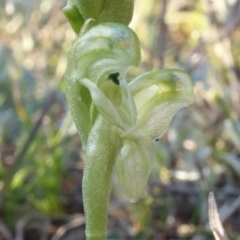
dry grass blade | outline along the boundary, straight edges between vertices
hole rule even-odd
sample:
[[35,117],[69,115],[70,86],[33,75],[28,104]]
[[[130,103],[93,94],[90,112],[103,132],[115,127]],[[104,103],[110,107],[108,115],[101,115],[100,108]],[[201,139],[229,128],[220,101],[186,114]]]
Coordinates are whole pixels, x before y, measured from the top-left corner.
[[[76,219],[75,219],[68,223],[60,227],[55,234],[51,239],[52,240],[58,240],[62,239],[63,236],[69,231],[73,230],[73,229],[81,226],[85,224],[85,218],[81,217]],[[81,239],[80,237],[79,239]]]
[[1,220],[0,222],[0,239],[2,239],[1,236],[1,234],[3,238],[7,240],[11,240],[13,239],[9,229],[7,227]]
[[209,210],[209,221],[210,227],[213,233],[216,240],[228,240],[228,238],[224,230],[221,222],[220,219],[216,203],[215,199],[214,194],[215,193],[211,192],[210,191],[208,200]]

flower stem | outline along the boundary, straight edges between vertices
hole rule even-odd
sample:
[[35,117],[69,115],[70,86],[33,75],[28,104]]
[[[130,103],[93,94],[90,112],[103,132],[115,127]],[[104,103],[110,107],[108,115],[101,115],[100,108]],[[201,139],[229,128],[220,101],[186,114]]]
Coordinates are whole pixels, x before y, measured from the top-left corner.
[[97,119],[89,135],[86,156],[86,160],[84,169],[83,184],[83,197],[86,222],[86,234],[87,240],[102,240],[106,239],[107,225],[108,211],[109,199],[112,186],[112,175],[116,157],[121,147],[121,142],[118,130],[104,117],[101,114]]

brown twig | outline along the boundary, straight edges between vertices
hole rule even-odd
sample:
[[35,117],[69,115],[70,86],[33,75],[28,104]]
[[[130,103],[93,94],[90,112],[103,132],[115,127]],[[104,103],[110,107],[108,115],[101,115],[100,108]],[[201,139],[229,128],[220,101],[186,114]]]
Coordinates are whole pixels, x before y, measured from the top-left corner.
[[209,224],[212,231],[216,240],[228,240],[228,238],[222,225],[219,214],[217,206],[213,192],[211,192],[210,191],[208,200],[209,212]]
[[162,0],[160,16],[159,17],[159,35],[158,39],[159,39],[158,49],[160,64],[159,68],[161,69],[164,68],[165,52],[166,43],[167,33],[167,26],[165,22],[165,14],[167,10],[167,0]]
[[46,217],[42,215],[36,214],[30,214],[25,216],[18,221],[16,225],[16,236],[15,240],[24,240],[24,232],[27,227],[28,223],[30,223],[34,221],[34,219],[39,220],[41,220],[41,224],[40,226],[42,229],[41,240],[46,240],[48,236],[47,231],[50,225],[50,220]]
[[75,228],[77,228],[85,224],[85,219],[84,217],[80,217],[76,219],[75,219],[64,225],[59,228],[51,239],[52,240],[59,240],[69,231]]
[[1,220],[0,222],[0,233],[3,235],[4,239],[9,240],[13,240],[12,236],[9,230],[6,226]]

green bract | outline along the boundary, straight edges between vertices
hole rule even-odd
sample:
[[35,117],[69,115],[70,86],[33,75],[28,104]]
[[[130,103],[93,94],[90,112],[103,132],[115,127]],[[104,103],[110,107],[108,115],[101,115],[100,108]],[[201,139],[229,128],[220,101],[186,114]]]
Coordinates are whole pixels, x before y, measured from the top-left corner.
[[[77,0],[68,3],[75,15],[68,14],[66,9],[65,13],[76,32],[81,32],[69,55],[67,68],[65,76],[66,93],[71,113],[81,139],[86,156],[83,181],[83,194],[86,219],[86,233],[87,239],[105,239],[106,232],[108,203],[111,189],[113,168],[116,167],[117,174],[120,184],[133,203],[142,196],[150,173],[156,157],[153,141],[161,137],[167,129],[172,118],[179,109],[186,106],[193,101],[193,90],[191,81],[188,75],[180,70],[173,69],[154,71],[143,74],[128,84],[125,78],[126,72],[130,66],[137,66],[140,62],[140,48],[138,39],[135,33],[124,24],[116,23],[98,23],[108,21],[128,23],[131,17],[132,1],[109,1]],[[82,27],[82,19],[77,26],[74,20],[78,17],[86,20]],[[129,9],[123,14],[117,11],[116,7]],[[88,27],[94,21],[95,26]]]
[[65,16],[69,22],[74,31],[77,35],[80,33],[81,28],[84,23],[84,20],[77,7],[75,0],[68,0],[68,1],[67,5],[63,8],[63,12]]
[[109,22],[114,23],[118,23],[127,25],[131,22],[133,13],[134,0],[120,0],[122,1],[116,0],[68,0],[67,5],[62,9],[65,15],[71,26],[76,34],[79,35],[81,28],[86,20],[90,19],[94,19],[97,24]]

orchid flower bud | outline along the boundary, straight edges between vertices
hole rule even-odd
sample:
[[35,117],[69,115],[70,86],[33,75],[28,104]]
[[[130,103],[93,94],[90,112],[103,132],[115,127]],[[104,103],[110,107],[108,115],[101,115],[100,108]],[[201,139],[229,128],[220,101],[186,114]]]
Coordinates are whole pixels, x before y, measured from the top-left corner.
[[68,0],[67,5],[63,9],[64,14],[76,34],[79,35],[81,29],[85,21],[89,19],[95,20],[96,24],[107,23],[118,23],[127,25],[131,22],[133,13],[134,0],[120,0],[122,1],[116,0]]
[[77,8],[78,6],[79,11],[85,20],[91,18],[95,19],[98,23],[107,23],[105,22],[118,23],[128,25],[130,22],[132,18],[133,13],[134,1],[132,0],[120,0],[122,1],[116,0],[76,0]]
[[134,2],[134,0],[120,0],[122,1],[116,0],[106,0],[104,6],[104,8],[98,19],[98,22],[101,23],[108,22],[119,23],[127,25],[131,22],[133,14]]
[[104,4],[105,0],[76,0],[76,3],[78,8],[84,19],[85,20],[92,18],[96,20],[96,22],[99,16],[102,12],[104,7]]
[[68,0],[67,5],[63,8],[63,12],[65,16],[70,24],[72,28],[77,35],[79,34],[82,26],[83,26],[84,22],[84,20],[77,7],[76,2],[75,0]]

